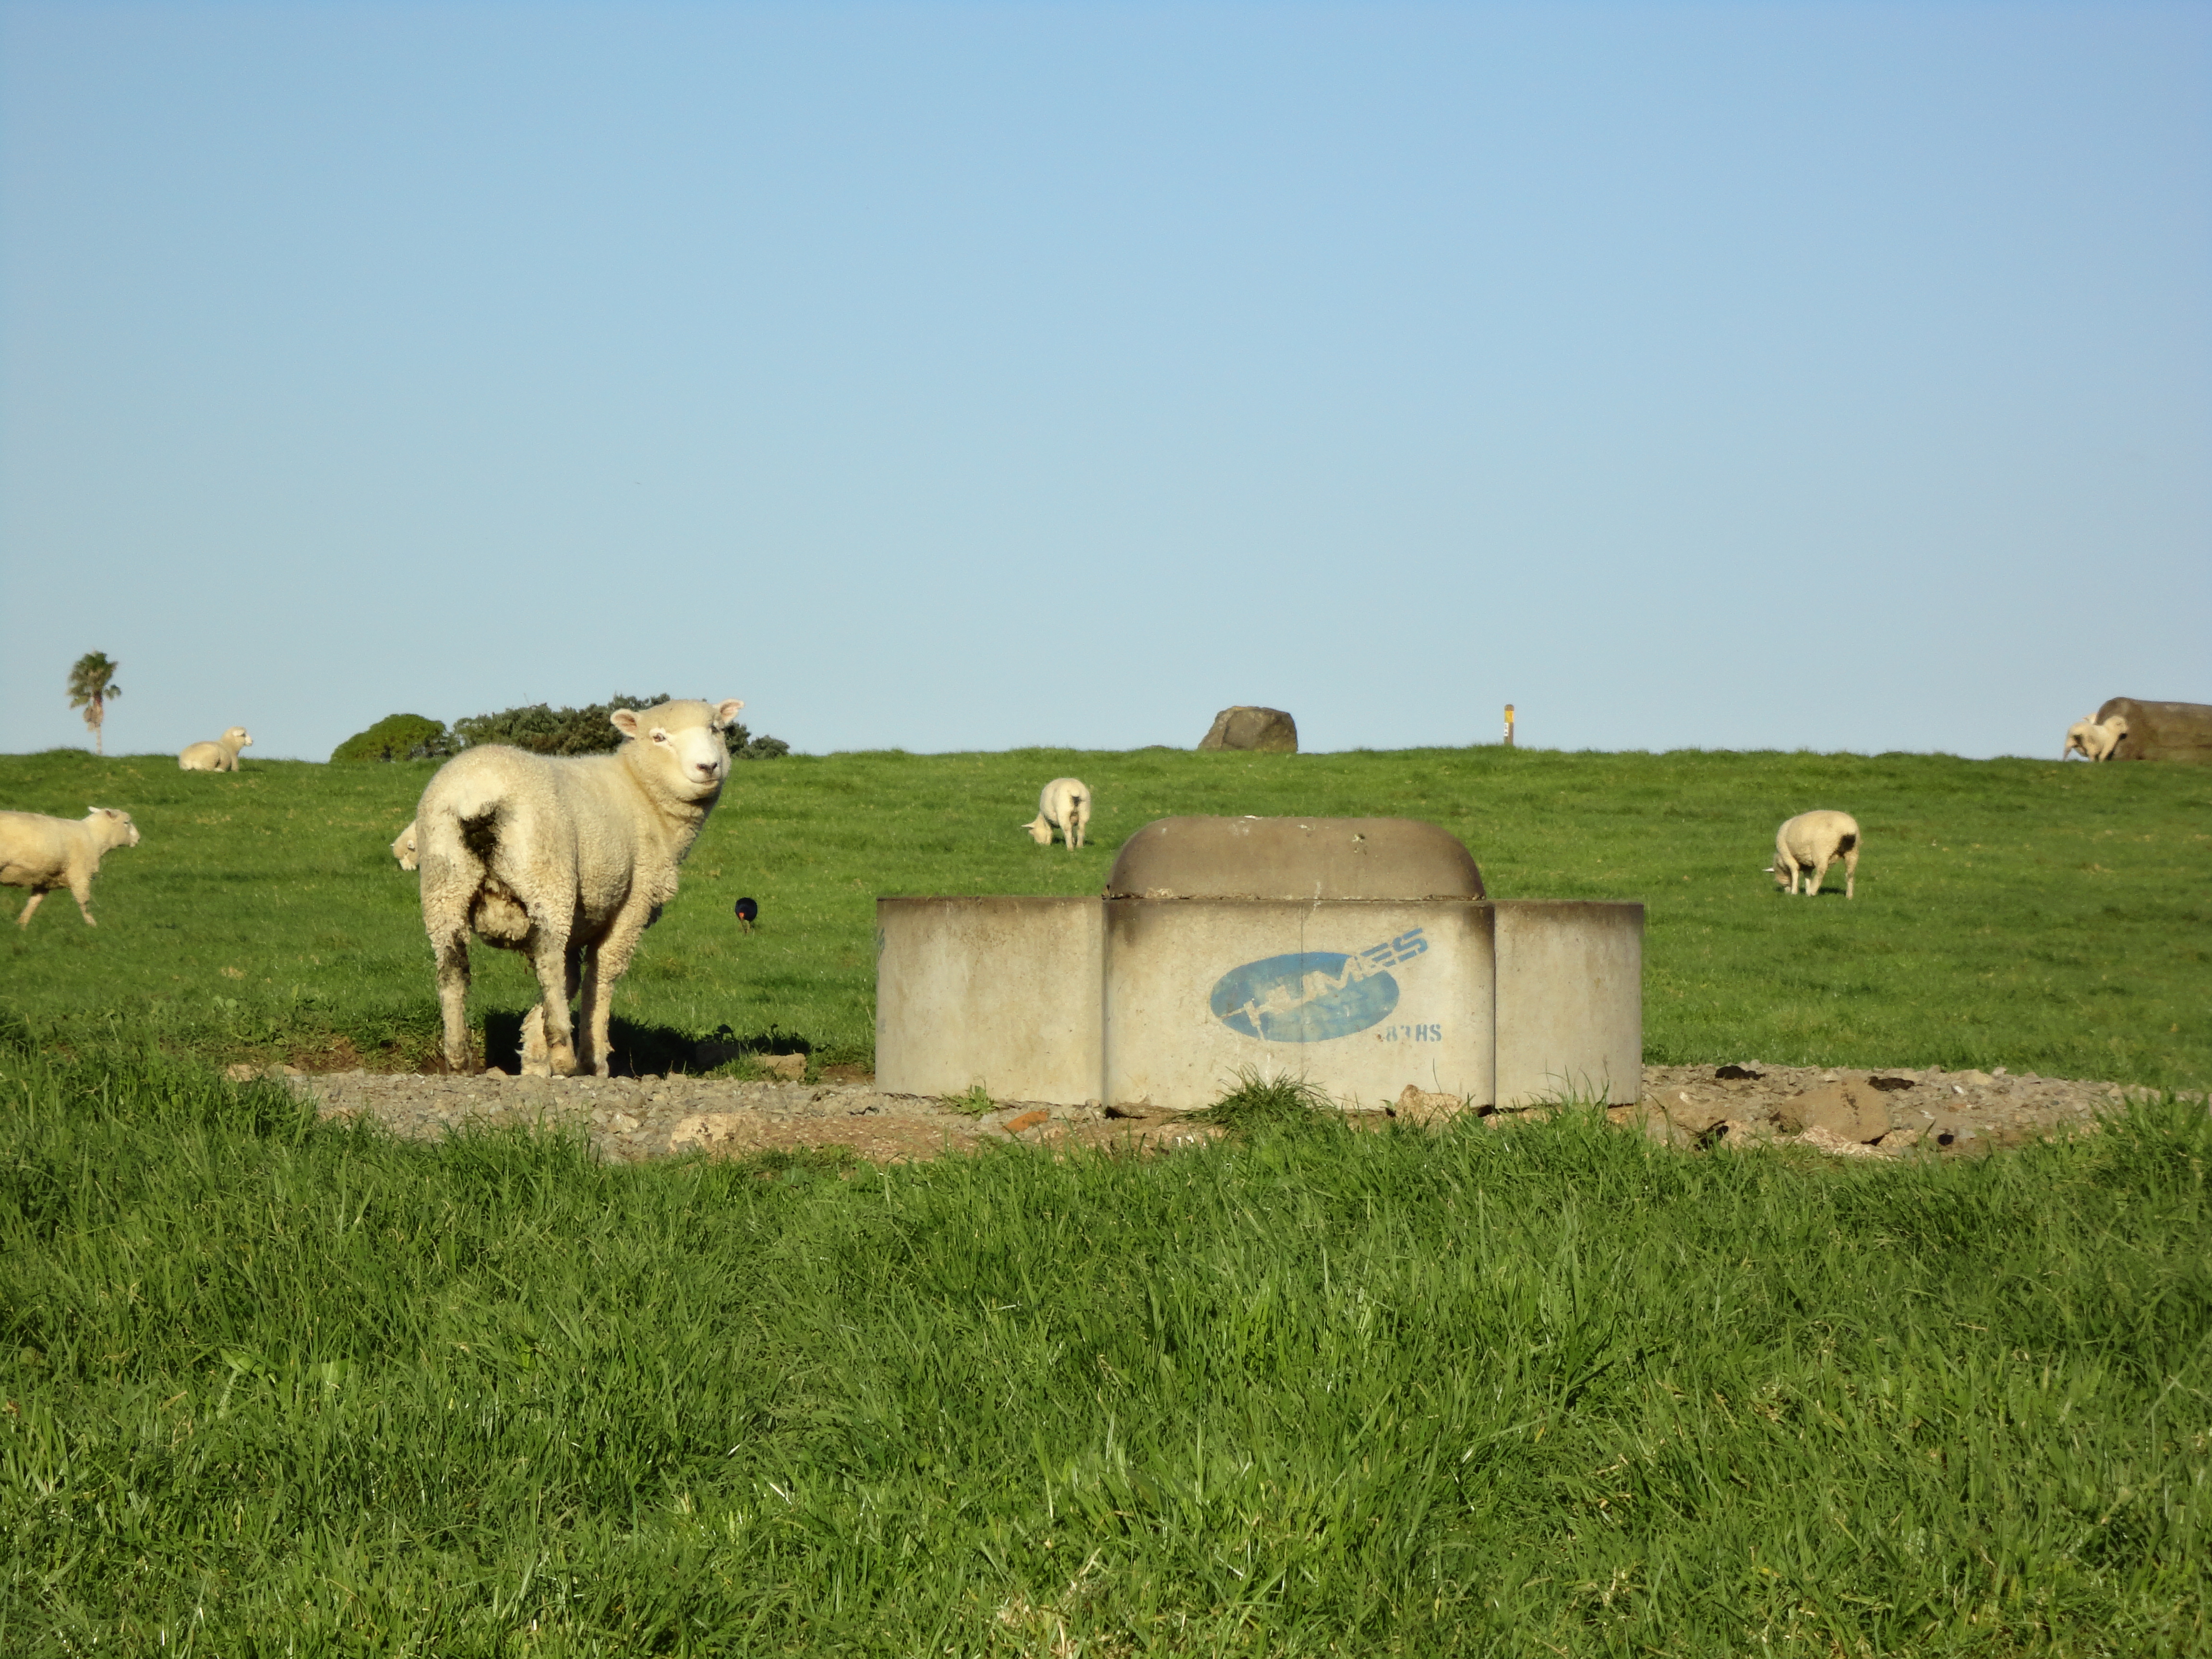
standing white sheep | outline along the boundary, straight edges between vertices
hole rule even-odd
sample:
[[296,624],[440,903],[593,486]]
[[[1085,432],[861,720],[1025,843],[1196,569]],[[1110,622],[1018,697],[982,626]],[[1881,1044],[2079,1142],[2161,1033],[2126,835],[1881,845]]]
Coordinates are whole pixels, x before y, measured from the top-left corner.
[[234,726],[224,732],[221,738],[212,742],[203,741],[190,744],[179,753],[179,764],[182,770],[236,773],[239,769],[238,755],[241,749],[251,744],[252,740],[244,726]]
[[1082,847],[1091,810],[1091,793],[1088,786],[1073,777],[1060,777],[1049,781],[1040,793],[1038,817],[1021,826],[1028,831],[1037,846],[1049,847],[1056,830],[1060,832],[1070,852]]
[[2087,717],[2069,727],[2065,746],[2062,752],[2062,763],[2070,753],[2080,752],[2087,761],[2099,762],[2109,759],[2129,729],[2125,717],[2115,714],[2101,723]]
[[1804,891],[1808,896],[1818,892],[1829,866],[1840,857],[1846,872],[1846,898],[1854,896],[1855,873],[1860,847],[1860,830],[1854,818],[1843,811],[1823,810],[1802,813],[1783,823],[1777,830],[1776,862],[1771,868],[1778,884],[1796,894],[1801,869],[1808,878]]
[[66,886],[77,903],[87,927],[97,925],[88,909],[91,884],[106,850],[137,845],[141,836],[129,815],[118,810],[93,807],[82,821],[72,821],[27,812],[0,811],[0,884],[29,888],[32,894],[16,920],[25,927],[47,892]]
[[413,872],[418,868],[416,848],[417,823],[411,821],[391,843],[391,850],[402,871]]
[[[645,930],[678,890],[678,868],[719,798],[730,763],[722,733],[744,704],[678,700],[643,711],[614,709],[610,720],[626,739],[612,755],[551,758],[497,744],[470,749],[442,767],[424,791],[416,820],[423,920],[436,957],[446,1063],[455,1071],[467,1066],[468,935],[529,956],[543,994],[524,1025],[523,1070],[538,1075],[609,1072],[608,1031],[612,992]],[[581,989],[582,1001],[573,1027],[568,1003]]]

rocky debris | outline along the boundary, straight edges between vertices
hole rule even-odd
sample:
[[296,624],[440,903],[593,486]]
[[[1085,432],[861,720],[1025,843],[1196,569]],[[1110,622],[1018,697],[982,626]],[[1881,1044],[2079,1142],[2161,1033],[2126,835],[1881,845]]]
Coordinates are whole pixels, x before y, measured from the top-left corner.
[[[533,1127],[584,1135],[607,1162],[637,1162],[683,1153],[742,1159],[771,1152],[839,1148],[871,1163],[902,1163],[1013,1142],[1050,1148],[1118,1147],[1146,1153],[1205,1145],[1224,1134],[1221,1125],[1141,1107],[1003,1103],[978,1115],[959,1103],[880,1092],[870,1080],[749,1082],[687,1076],[602,1079],[382,1074],[359,1070],[315,1074],[240,1065],[228,1068],[231,1078],[276,1077],[314,1101],[324,1117],[373,1119],[398,1137],[428,1140],[476,1128]],[[2094,1132],[2098,1115],[2155,1091],[1998,1073],[1890,1070],[1877,1073],[1749,1064],[1738,1066],[1646,1066],[1641,1103],[1609,1109],[1610,1119],[1675,1147],[1795,1144],[1849,1158],[1976,1154],[2044,1135]],[[1351,1115],[1353,1127],[1438,1127],[1469,1109],[1460,1097],[1409,1087],[1387,1109]],[[1484,1113],[1486,1125],[1501,1129],[1541,1115],[1543,1109]]]
[[2158,1091],[2104,1083],[1972,1070],[1887,1068],[1878,1072],[1768,1066],[1751,1061],[1723,1066],[1645,1066],[1642,1103],[1612,1110],[1616,1121],[1638,1121],[1654,1138],[1685,1146],[1767,1140],[1801,1144],[1831,1152],[1846,1145],[1876,1156],[1896,1157],[1915,1150],[1951,1155],[1984,1152],[2042,1136],[2091,1132],[2100,1114],[2120,1109],[2130,1098],[2154,1097]]
[[1196,747],[1201,750],[1232,750],[1296,752],[1298,746],[1294,717],[1283,710],[1252,706],[1236,706],[1218,712],[1207,732]]
[[1808,1125],[1802,1136],[1802,1143],[1832,1155],[1857,1158],[1879,1158],[1885,1155],[1879,1147],[1847,1135],[1832,1131],[1820,1123]]

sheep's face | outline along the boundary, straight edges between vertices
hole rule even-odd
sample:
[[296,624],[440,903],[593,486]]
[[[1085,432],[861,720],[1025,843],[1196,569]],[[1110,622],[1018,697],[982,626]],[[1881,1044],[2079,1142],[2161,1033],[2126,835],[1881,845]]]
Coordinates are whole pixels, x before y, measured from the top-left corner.
[[709,799],[719,792],[728,770],[728,753],[720,732],[733,721],[744,703],[734,699],[714,704],[682,699],[641,712],[621,709],[611,712],[611,722],[644,753],[637,757],[654,768],[678,793],[693,800]]
[[1035,843],[1040,846],[1048,846],[1051,844],[1054,832],[1052,826],[1041,816],[1036,819],[1026,823],[1020,826],[1027,830]]
[[135,823],[128,813],[117,809],[94,808],[90,809],[94,814],[107,822],[108,833],[114,838],[114,844],[131,847],[139,844],[140,836]]
[[244,727],[232,727],[225,734],[225,741],[239,748],[251,745],[253,740]]

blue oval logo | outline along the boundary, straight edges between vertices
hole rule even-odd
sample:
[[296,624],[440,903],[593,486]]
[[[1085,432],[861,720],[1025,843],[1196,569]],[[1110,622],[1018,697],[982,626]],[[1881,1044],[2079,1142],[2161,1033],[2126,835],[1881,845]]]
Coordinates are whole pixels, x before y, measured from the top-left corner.
[[1212,1013],[1235,1031],[1269,1042],[1299,1042],[1324,1041],[1351,1035],[1380,1022],[1395,1008],[1401,992],[1394,976],[1376,969],[1367,957],[1330,952],[1303,952],[1279,956],[1242,965],[1222,976],[1211,992]]

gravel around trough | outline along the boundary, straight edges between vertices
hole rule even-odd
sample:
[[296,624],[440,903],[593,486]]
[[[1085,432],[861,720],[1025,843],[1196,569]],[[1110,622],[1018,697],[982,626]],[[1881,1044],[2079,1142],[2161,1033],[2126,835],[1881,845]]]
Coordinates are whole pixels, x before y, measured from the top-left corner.
[[[344,1072],[307,1075],[275,1067],[271,1072],[313,1100],[325,1118],[370,1118],[402,1139],[434,1139],[459,1127],[537,1127],[585,1135],[606,1161],[636,1162],[692,1152],[725,1158],[839,1147],[869,1163],[902,1163],[1006,1142],[1158,1151],[1205,1144],[1224,1133],[1220,1126],[1176,1113],[1006,1103],[975,1115],[950,1102],[878,1091],[870,1081],[758,1082],[684,1076],[554,1079],[495,1073],[463,1077]],[[1610,1109],[1611,1120],[1677,1147],[1794,1143],[1839,1157],[1973,1156],[2045,1135],[2094,1132],[2098,1117],[2151,1091],[2100,1083],[1929,1068],[1868,1072],[1765,1066],[1754,1061],[1730,1066],[1645,1066],[1641,1104]],[[1457,1100],[1411,1090],[1393,1108],[1346,1115],[1354,1127],[1381,1128],[1400,1121],[1427,1125],[1462,1113]],[[1483,1113],[1487,1126],[1504,1129],[1538,1111]],[[234,1079],[259,1075],[254,1067],[238,1066]]]

